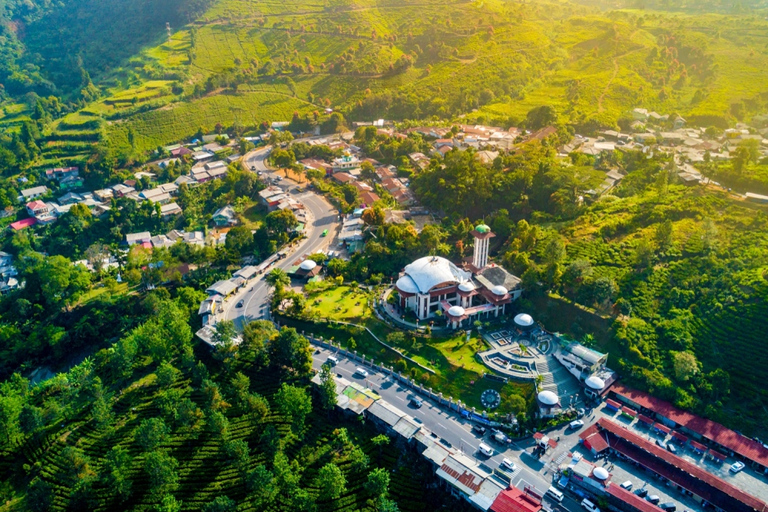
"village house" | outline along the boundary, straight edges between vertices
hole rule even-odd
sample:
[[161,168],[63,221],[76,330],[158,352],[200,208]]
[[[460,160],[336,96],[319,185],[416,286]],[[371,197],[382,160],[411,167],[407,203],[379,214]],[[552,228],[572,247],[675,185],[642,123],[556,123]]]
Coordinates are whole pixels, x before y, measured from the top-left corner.
[[152,237],[151,236],[150,232],[147,231],[143,232],[132,233],[126,234],[126,241],[127,245],[131,246],[136,245],[142,245],[146,243],[150,243]]
[[218,210],[214,213],[212,219],[215,225],[219,227],[233,226],[237,224],[238,222],[236,214],[232,206],[230,205],[226,205]]
[[19,202],[23,202],[25,203],[39,198],[48,194],[49,190],[46,186],[39,186],[31,188],[25,189],[21,191],[21,195],[19,197]]
[[161,206],[160,213],[162,217],[166,220],[173,216],[179,215],[183,212],[181,208],[175,201],[170,203],[164,204]]

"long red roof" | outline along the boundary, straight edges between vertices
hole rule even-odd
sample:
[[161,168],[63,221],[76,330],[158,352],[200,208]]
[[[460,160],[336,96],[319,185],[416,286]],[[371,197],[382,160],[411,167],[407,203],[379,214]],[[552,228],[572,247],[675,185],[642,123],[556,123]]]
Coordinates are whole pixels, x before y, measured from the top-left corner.
[[601,417],[597,423],[612,439],[610,443],[611,448],[636,461],[662,476],[725,510],[732,512],[749,511],[768,511],[768,505],[738,488],[692,463],[659,447],[623,426]]
[[539,512],[542,508],[541,501],[513,486],[501,492],[490,507],[491,512]]
[[679,409],[668,402],[652,396],[647,393],[618,384],[614,384],[611,390],[618,395],[622,396],[643,407],[652,410],[661,415],[740,455],[763,466],[768,468],[768,449],[764,448],[761,443],[748,438],[718,423]]
[[37,219],[31,217],[17,221],[10,224],[10,227],[15,230],[20,230],[37,224]]
[[646,500],[636,495],[632,492],[620,487],[619,485],[611,484],[607,489],[607,493],[632,507],[636,512],[661,512],[660,508]]

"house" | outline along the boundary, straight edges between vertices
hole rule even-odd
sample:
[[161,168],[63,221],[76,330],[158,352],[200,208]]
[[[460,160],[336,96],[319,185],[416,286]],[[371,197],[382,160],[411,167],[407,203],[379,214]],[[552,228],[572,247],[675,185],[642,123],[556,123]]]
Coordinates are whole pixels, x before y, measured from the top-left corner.
[[151,239],[151,233],[146,231],[142,232],[132,233],[126,234],[126,243],[130,246],[138,244],[150,243]]
[[223,297],[227,297],[236,291],[237,287],[236,283],[231,280],[222,280],[215,283],[209,287],[205,291],[210,295],[220,295]]
[[226,166],[222,167],[219,167],[209,170],[208,173],[211,177],[211,179],[223,179],[227,174],[228,170]]
[[373,192],[367,191],[362,191],[359,196],[363,205],[370,206],[380,199],[378,195]]
[[203,162],[210,159],[214,156],[213,154],[206,151],[197,151],[192,154],[192,158],[197,162]]
[[203,183],[209,181],[213,179],[207,170],[203,169],[192,169],[192,178],[195,182],[199,183]]
[[635,108],[632,112],[632,114],[633,118],[637,120],[644,121],[648,119],[649,114],[647,109],[639,108]]
[[384,180],[388,178],[393,178],[397,176],[397,169],[393,166],[382,166],[376,168],[376,173],[380,180]]
[[11,223],[10,226],[13,230],[18,231],[32,226],[37,224],[37,219],[33,217],[28,218],[24,219]]
[[183,238],[184,242],[192,245],[196,245],[201,246],[205,245],[205,237],[203,231],[196,231],[192,232],[183,234]]
[[489,474],[478,467],[473,459],[461,453],[455,453],[448,456],[441,467],[437,470],[436,475],[443,480],[450,486],[451,494],[466,499],[478,492],[484,480],[490,477]]
[[23,202],[25,203],[31,201],[48,194],[49,190],[46,186],[39,186],[31,188],[22,190],[19,198],[19,202]]
[[144,178],[148,178],[146,179],[150,181],[154,181],[157,179],[157,175],[155,173],[145,171],[141,171],[134,173],[134,175],[137,180],[141,180]]
[[422,169],[424,169],[429,166],[430,159],[422,153],[416,152],[417,153],[412,153],[408,155],[409,160],[416,166]]
[[173,202],[171,203],[165,204],[161,206],[161,216],[166,219],[172,216],[179,215],[182,213],[182,209],[178,205],[177,203]]
[[0,251],[0,269],[11,266],[13,261],[13,256],[10,254],[4,251]]
[[58,203],[62,205],[73,204],[78,203],[84,200],[83,196],[72,192],[68,192],[62,196],[57,199]]
[[192,177],[184,175],[182,175],[177,178],[174,182],[174,184],[178,185],[179,187],[183,184],[185,184],[189,187],[191,187],[198,184],[198,182]]
[[211,171],[211,170],[224,168],[225,170],[227,166],[226,162],[220,161],[216,161],[214,162],[210,162],[205,164],[204,166],[205,170]]
[[82,188],[84,182],[82,178],[78,176],[67,176],[59,180],[59,188],[63,190],[67,190],[79,188]]
[[169,239],[166,235],[160,235],[152,236],[150,241],[153,248],[168,247],[172,246],[175,243]]
[[542,501],[540,496],[528,487],[521,490],[512,486],[500,492],[489,509],[493,512],[538,512],[542,510]]
[[59,181],[64,178],[69,177],[75,176],[79,176],[79,167],[69,167],[67,168],[61,168],[47,169],[45,172],[47,179],[52,180]]
[[44,201],[36,200],[28,203],[27,202],[26,209],[30,216],[36,217],[41,216],[48,214],[49,210],[48,206]]
[[226,205],[218,210],[214,213],[212,218],[215,225],[220,227],[236,225],[238,222],[236,214],[232,206],[230,205]]
[[109,200],[114,197],[114,191],[111,189],[100,189],[102,190],[97,190],[93,193],[96,198],[103,202]]
[[99,217],[105,213],[109,212],[112,208],[108,205],[104,204],[96,204],[91,210],[93,216]]
[[167,183],[165,184],[159,185],[157,188],[164,192],[173,196],[177,195],[179,188],[179,186],[175,183]]
[[275,186],[271,186],[259,192],[260,202],[266,206],[270,212],[276,209],[282,200],[284,200],[287,196],[281,188]]
[[355,181],[354,177],[348,173],[344,172],[338,172],[333,175],[333,178],[342,185],[348,183]]
[[234,153],[226,158],[226,163],[230,164],[234,163],[241,159],[241,155],[238,153]]
[[360,163],[359,158],[347,154],[341,157],[335,158],[332,162],[332,167],[334,173],[351,169],[359,167]]
[[359,181],[355,181],[351,184],[362,193],[363,192],[371,192],[374,190],[371,186],[364,182]]
[[154,194],[146,200],[156,204],[164,205],[170,202],[171,198],[170,194],[165,193],[161,193],[157,194]]
[[130,193],[135,192],[135,188],[131,186],[128,186],[124,184],[117,184],[112,187],[115,196],[119,198],[125,196]]
[[218,139],[225,140],[223,141],[228,141],[230,138],[228,134],[208,134],[210,135],[205,135],[201,138],[204,143],[210,143],[214,142]]
[[185,147],[180,147],[174,149],[170,151],[171,156],[176,158],[192,154],[191,150]]

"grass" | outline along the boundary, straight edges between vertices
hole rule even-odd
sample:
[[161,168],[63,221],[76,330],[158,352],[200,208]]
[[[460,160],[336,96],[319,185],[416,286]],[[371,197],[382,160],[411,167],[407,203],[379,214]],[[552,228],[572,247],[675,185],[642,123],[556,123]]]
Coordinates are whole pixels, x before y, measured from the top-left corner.
[[253,230],[258,229],[264,221],[266,217],[266,213],[263,211],[264,209],[260,204],[253,204],[245,209],[242,214],[242,219],[244,219],[243,225]]

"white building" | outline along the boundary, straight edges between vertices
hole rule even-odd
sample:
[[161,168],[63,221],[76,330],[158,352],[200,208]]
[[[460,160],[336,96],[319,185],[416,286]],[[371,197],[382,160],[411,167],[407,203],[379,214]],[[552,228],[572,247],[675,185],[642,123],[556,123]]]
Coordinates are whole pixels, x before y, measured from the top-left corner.
[[520,296],[522,292],[520,279],[498,266],[488,263],[488,252],[489,240],[494,236],[488,226],[480,224],[471,232],[475,238],[474,254],[471,263],[466,265],[467,270],[463,270],[445,258],[434,256],[423,257],[406,266],[402,275],[396,283],[395,287],[400,297],[400,308],[412,310],[420,321],[436,317],[439,310],[446,319],[447,325],[453,328],[460,328],[480,318],[496,317],[506,312],[506,305]]

